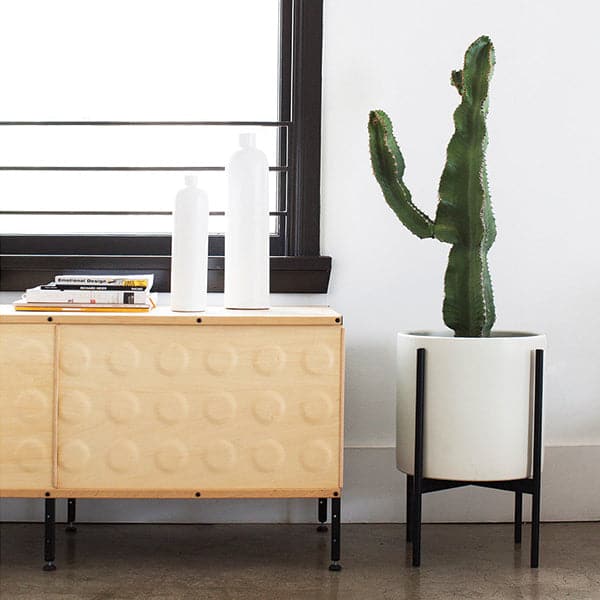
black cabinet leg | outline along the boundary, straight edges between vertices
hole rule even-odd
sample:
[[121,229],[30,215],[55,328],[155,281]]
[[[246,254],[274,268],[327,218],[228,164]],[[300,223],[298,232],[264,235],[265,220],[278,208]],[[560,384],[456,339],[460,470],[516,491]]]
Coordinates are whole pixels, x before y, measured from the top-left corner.
[[55,561],[55,498],[46,498],[45,503],[44,552],[44,559],[45,563],[43,567],[43,571],[52,571],[56,570]]
[[67,519],[68,522],[65,531],[69,533],[74,533],[77,531],[77,527],[75,526],[76,514],[76,499],[69,498],[67,501],[67,510],[68,514]]
[[340,558],[341,530],[341,497],[334,497],[331,501],[331,563],[329,567],[329,571],[341,571],[342,567],[339,563]]
[[514,524],[514,544],[520,544],[522,540],[522,516],[523,496],[522,492],[515,492]]
[[318,520],[320,524],[317,528],[317,532],[326,532],[328,529],[326,524],[327,518],[327,498],[318,498]]
[[406,484],[406,542],[410,543],[412,540],[412,501],[413,493],[414,479],[412,475],[407,475]]

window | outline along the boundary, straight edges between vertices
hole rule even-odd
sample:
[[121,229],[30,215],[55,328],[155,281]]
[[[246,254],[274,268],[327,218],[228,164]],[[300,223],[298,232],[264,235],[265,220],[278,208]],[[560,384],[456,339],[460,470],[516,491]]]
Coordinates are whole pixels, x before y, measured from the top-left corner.
[[[240,131],[254,130],[271,163],[271,216],[272,292],[325,292],[327,287],[331,259],[319,256],[319,223],[322,0],[177,0],[168,3],[141,1],[107,1],[92,5],[71,0],[40,1],[3,7],[1,44],[10,45],[12,60],[2,67],[6,93],[0,100],[0,290],[18,290],[47,281],[59,272],[148,271],[156,273],[156,290],[168,291],[170,275],[170,211],[174,195],[182,185],[184,172],[199,171],[200,183],[211,197],[211,233],[209,245],[209,291],[223,290],[223,202],[225,191],[224,165]],[[32,3],[36,10],[32,28]]]

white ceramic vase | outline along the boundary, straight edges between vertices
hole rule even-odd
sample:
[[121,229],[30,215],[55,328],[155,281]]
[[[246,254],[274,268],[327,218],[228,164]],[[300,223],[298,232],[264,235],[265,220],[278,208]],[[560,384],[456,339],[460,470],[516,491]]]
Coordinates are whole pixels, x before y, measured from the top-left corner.
[[207,301],[208,221],[209,215],[207,193],[197,187],[197,177],[189,174],[185,179],[186,187],[178,192],[175,201],[173,213],[172,257],[171,268],[171,310],[176,311],[193,312],[206,310]]
[[545,335],[516,332],[494,332],[490,338],[457,338],[441,333],[416,332],[398,334],[397,359],[397,468],[408,474],[414,474],[414,454],[416,373],[416,353],[418,348],[426,349],[424,433],[424,477],[439,479],[478,481],[508,480],[532,476],[534,363],[536,349],[546,349]]
[[226,170],[228,185],[228,200],[226,212],[225,255],[224,304],[226,308],[239,309],[265,309],[269,307],[269,236],[268,163],[266,155],[257,148],[254,134],[240,134],[240,149],[234,153],[227,165]]

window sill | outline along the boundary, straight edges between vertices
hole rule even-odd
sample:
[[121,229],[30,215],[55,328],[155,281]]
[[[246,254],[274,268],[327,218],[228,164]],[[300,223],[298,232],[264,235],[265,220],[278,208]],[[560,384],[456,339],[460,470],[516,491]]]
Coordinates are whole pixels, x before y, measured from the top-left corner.
[[[54,280],[55,275],[62,273],[113,273],[146,272],[155,274],[155,284],[152,291],[163,292],[170,292],[170,256],[145,256],[99,255],[87,256],[65,255],[28,255],[6,254],[0,256],[0,291],[19,291]],[[270,270],[271,293],[327,293],[331,268],[331,257],[322,256],[308,257],[277,257],[271,257]],[[210,256],[208,262],[208,292],[222,292],[224,277],[224,258],[220,256]]]

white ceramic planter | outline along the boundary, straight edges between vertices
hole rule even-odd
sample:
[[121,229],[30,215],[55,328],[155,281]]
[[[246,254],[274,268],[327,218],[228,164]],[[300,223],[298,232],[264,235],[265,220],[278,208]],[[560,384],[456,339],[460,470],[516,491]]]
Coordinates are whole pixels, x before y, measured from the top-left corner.
[[546,339],[544,335],[515,332],[496,332],[489,338],[457,338],[440,333],[417,332],[398,334],[397,429],[397,468],[405,473],[413,474],[414,464],[415,401],[416,385],[416,352],[418,348],[426,348],[424,436],[424,476],[439,479],[478,481],[505,480],[530,477],[533,436],[533,368],[536,349],[546,349]]

